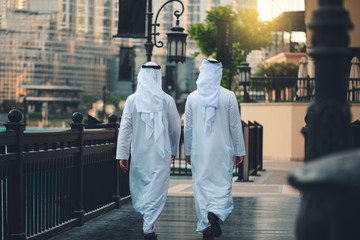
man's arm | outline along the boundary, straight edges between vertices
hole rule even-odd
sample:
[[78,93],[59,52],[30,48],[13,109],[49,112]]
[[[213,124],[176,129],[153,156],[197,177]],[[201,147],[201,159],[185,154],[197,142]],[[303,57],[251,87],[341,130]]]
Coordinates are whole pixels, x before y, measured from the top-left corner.
[[124,172],[126,173],[128,170],[128,160],[119,160],[120,167],[123,171]]
[[125,104],[124,110],[122,115],[118,137],[116,155],[116,159],[120,160],[119,161],[120,166],[124,172],[128,172],[128,163],[130,148],[130,146],[132,138],[132,119],[130,107],[131,103],[127,100]]
[[235,156],[235,167],[241,167],[239,166],[243,163],[244,157],[244,156]]
[[178,151],[180,137],[181,129],[181,123],[177,108],[175,103],[173,99],[172,98],[169,104],[168,114],[169,130],[168,128],[171,150],[171,161],[173,161]]
[[191,153],[192,137],[192,117],[193,119],[192,113],[191,100],[188,98],[186,102],[185,110],[184,129],[184,144],[186,159],[188,164],[191,164],[191,160],[190,157]]
[[[235,95],[232,93],[230,98],[229,101],[229,107],[230,131],[233,145],[234,149],[234,155],[238,157],[245,156],[245,149],[244,140],[241,121],[238,105]],[[239,158],[238,162],[242,162],[241,158],[240,160]],[[240,165],[241,163],[237,164]]]

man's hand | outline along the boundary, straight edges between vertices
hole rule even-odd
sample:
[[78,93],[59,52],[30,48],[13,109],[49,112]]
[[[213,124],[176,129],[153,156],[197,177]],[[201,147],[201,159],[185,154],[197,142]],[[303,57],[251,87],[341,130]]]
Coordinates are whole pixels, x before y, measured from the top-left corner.
[[235,156],[235,166],[238,167],[243,163],[244,157],[245,156]]
[[186,156],[186,158],[187,164],[191,165],[191,161],[190,156]]
[[126,173],[128,170],[128,160],[121,160],[119,161],[120,167],[123,171],[124,172]]
[[175,159],[175,156],[173,155],[171,155],[171,161],[172,163]]

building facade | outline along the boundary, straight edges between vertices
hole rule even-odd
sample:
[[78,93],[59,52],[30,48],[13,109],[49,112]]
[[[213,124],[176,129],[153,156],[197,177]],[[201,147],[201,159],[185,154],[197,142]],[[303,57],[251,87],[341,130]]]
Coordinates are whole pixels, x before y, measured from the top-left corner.
[[[7,99],[21,100],[25,96],[31,96],[33,102],[44,97],[39,95],[42,91],[35,91],[39,86],[46,85],[49,90],[53,85],[53,90],[66,88],[81,89],[74,102],[79,101],[82,95],[89,95],[102,96],[104,87],[117,95],[127,96],[135,90],[137,73],[140,65],[147,61],[144,46],[146,39],[113,38],[117,31],[118,24],[119,0],[0,0],[0,66],[0,102]],[[191,55],[197,51],[196,43],[189,36],[187,46],[187,60],[185,64],[166,63],[166,34],[175,23],[174,10],[181,10],[179,3],[174,2],[169,4],[160,12],[158,21],[160,25],[157,40],[165,43],[163,48],[154,47],[152,60],[163,66],[162,71],[165,82],[167,77],[172,76],[172,89],[165,89],[170,91],[175,98],[183,101],[186,97],[185,93],[195,89],[195,83],[203,56],[198,56],[195,60]],[[182,0],[185,7],[184,13],[180,18],[180,25],[185,28],[185,32],[191,25],[204,21],[208,11],[217,7],[230,4],[238,11],[248,8],[256,9],[257,0]],[[153,0],[153,21],[155,21],[156,14],[165,1],[161,0]],[[123,58],[129,60],[122,69]],[[127,71],[132,70],[124,76],[120,70]],[[58,94],[54,94],[53,101],[57,101]],[[46,99],[51,102],[51,97]]]
[[[81,89],[78,99],[73,100],[79,103],[81,95],[91,95],[102,96],[104,87],[109,89],[111,81],[117,77],[118,45],[112,37],[117,27],[116,5],[114,0],[103,1],[97,0],[58,0],[10,1],[2,1],[1,13],[5,12],[6,19],[1,18],[0,36],[2,40],[0,44],[0,101],[7,99],[14,99],[18,100],[25,96],[31,96],[32,102],[28,103],[36,105],[36,97],[42,102],[44,96],[38,96],[26,85],[40,85],[53,86],[54,90],[62,86],[71,87],[75,89]],[[53,99],[47,98],[49,102],[60,100],[55,97]]]

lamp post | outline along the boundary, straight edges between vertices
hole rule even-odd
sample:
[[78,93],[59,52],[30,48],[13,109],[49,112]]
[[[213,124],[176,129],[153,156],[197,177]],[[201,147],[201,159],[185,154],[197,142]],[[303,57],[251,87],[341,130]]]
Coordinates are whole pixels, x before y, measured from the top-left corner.
[[243,62],[240,64],[239,71],[239,85],[243,85],[244,89],[244,94],[243,101],[246,102],[250,102],[251,100],[249,95],[246,89],[246,86],[250,85],[251,71],[251,67],[249,67],[249,63],[245,62]]
[[[166,2],[161,6],[156,15],[154,25],[152,22],[153,13],[152,12],[152,0],[148,0],[148,4],[147,21],[148,22],[147,29],[147,42],[145,43],[145,47],[146,51],[147,61],[151,61],[153,47],[161,48],[164,45],[162,41],[157,41],[155,37],[159,35],[155,28],[161,25],[157,22],[160,11],[169,3],[174,2],[180,2],[182,9],[180,13],[177,9],[174,13],[176,17],[176,25],[170,29],[172,31],[167,33],[168,39],[168,50],[167,57],[169,63],[173,62],[179,63],[177,62],[182,62],[182,63],[186,61],[186,38],[188,34],[183,32],[185,30],[179,24],[179,17],[184,13],[184,7],[183,3],[179,0],[170,0]],[[152,42],[152,38],[154,35],[154,42]]]
[[24,113],[24,121],[23,119],[24,123],[24,129],[26,129],[27,117],[27,106],[28,108],[27,99],[26,100],[27,96],[24,96],[23,100],[24,110],[23,115]]

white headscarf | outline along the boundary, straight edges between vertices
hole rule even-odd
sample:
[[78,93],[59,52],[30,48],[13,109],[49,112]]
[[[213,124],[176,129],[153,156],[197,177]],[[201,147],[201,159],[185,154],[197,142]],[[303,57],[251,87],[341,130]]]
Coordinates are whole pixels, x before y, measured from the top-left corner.
[[[137,112],[141,113],[141,118],[146,124],[146,138],[149,139],[153,134],[154,141],[159,152],[164,157],[164,139],[162,138],[162,134],[164,130],[164,126],[162,120],[163,101],[165,94],[162,89],[162,75],[160,69],[148,68],[144,68],[142,67],[138,75],[137,82],[137,88],[136,92],[135,101]],[[148,66],[158,66],[155,62],[148,62],[143,65]]]
[[[215,118],[215,111],[218,105],[218,91],[219,91],[222,74],[222,64],[212,59],[208,60],[203,60],[200,69],[200,73],[198,78],[196,82],[198,91],[200,95],[201,103],[202,101],[203,108],[205,127],[205,133],[208,135],[212,132],[212,124]],[[212,63],[209,61],[214,61],[217,63]]]

